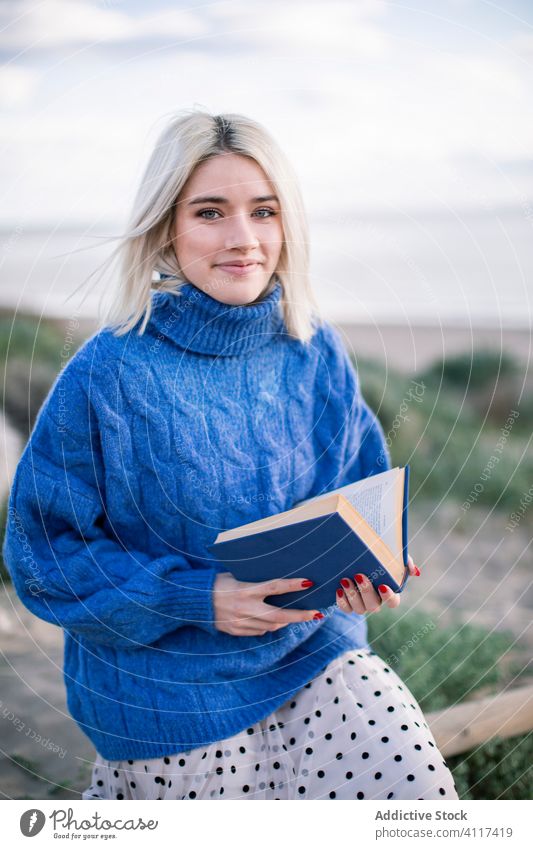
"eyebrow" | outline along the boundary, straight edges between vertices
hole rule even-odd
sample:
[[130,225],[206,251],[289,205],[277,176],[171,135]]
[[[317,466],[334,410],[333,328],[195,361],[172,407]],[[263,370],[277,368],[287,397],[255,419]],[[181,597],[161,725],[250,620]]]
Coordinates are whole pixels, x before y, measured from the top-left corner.
[[[228,199],[221,196],[206,196],[202,197],[196,198],[188,203],[188,206],[199,204],[210,203],[227,204],[231,202]],[[267,195],[249,199],[251,203],[262,203],[273,200],[279,203],[279,200],[276,195]]]

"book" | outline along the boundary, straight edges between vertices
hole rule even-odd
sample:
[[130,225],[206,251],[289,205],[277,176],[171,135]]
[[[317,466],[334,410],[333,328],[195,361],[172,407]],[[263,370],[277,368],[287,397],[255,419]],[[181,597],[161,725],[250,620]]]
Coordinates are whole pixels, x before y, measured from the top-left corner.
[[336,603],[336,592],[342,577],[354,578],[355,573],[365,574],[377,590],[378,584],[386,584],[397,593],[404,589],[408,575],[407,508],[408,500],[409,466],[394,468],[300,502],[291,509],[220,533],[208,549],[238,581],[261,582],[279,578],[308,578],[315,583],[310,589],[265,597],[266,603],[294,609],[325,609]]

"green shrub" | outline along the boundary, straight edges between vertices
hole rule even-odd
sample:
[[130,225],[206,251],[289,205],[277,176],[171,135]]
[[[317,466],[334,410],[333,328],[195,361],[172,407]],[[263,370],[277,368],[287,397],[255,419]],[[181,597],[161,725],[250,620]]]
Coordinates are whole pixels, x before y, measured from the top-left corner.
[[479,349],[474,351],[461,353],[452,356],[448,356],[443,360],[434,363],[420,375],[420,379],[425,380],[428,384],[439,386],[441,381],[445,384],[462,389],[480,389],[503,379],[516,375],[519,369],[517,362],[508,354],[489,349]]
[[472,751],[448,757],[447,762],[453,774],[458,794],[461,799],[521,799],[530,800],[533,796],[533,732],[507,739],[495,738]]

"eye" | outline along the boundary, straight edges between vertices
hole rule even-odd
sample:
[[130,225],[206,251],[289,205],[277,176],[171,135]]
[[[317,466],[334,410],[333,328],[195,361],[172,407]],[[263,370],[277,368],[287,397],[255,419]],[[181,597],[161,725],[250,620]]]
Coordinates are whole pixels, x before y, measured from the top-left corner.
[[277,212],[271,209],[267,208],[263,208],[255,211],[258,213],[264,212],[268,213],[268,216],[259,216],[262,217],[269,217],[277,215]]
[[[206,209],[199,212],[198,213],[198,217],[203,217],[205,213],[214,213],[217,215],[219,215],[218,211],[214,209]],[[204,219],[207,220],[217,220],[209,216],[209,218]]]

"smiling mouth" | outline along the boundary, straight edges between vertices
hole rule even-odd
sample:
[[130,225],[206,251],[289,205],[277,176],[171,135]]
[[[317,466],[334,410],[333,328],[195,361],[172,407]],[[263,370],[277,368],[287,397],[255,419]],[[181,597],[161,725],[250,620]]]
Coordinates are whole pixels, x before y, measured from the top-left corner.
[[253,262],[244,264],[232,263],[226,263],[218,264],[217,266],[233,274],[242,275],[249,273],[257,268],[261,264],[258,262]]

